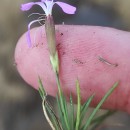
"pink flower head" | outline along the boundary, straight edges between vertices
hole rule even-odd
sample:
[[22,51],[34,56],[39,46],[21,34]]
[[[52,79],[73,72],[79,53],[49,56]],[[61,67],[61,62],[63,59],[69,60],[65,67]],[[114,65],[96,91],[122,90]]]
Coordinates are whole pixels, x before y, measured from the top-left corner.
[[[46,16],[51,15],[52,15],[52,9],[55,4],[59,5],[63,11],[64,12],[68,14],[74,14],[76,10],[76,7],[70,5],[62,2],[55,2],[52,0],[41,0],[41,2],[31,2],[24,4],[21,5],[21,10],[23,11],[27,11],[31,9],[33,5],[37,5],[41,6],[41,7],[45,13]],[[30,23],[28,26],[27,38],[28,40],[29,46],[31,46],[30,30],[30,27],[33,23],[44,20],[42,19],[37,19],[39,20],[35,20],[31,22]]]

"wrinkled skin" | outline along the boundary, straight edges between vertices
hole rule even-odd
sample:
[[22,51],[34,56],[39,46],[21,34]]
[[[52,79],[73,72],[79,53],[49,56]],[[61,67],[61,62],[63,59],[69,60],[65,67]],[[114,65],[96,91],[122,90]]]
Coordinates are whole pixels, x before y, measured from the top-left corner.
[[[58,25],[56,28],[57,48],[59,52],[60,66],[60,78],[63,90],[67,97],[68,97],[71,91],[76,101],[76,93],[75,82],[78,77],[81,88],[82,102],[84,102],[91,94],[95,93],[96,95],[91,106],[95,106],[99,102],[102,97],[108,90],[116,81],[120,81],[119,85],[103,106],[104,108],[121,110],[130,113],[130,51],[130,33],[110,28],[103,27],[89,26],[79,26]],[[24,80],[29,84],[38,90],[38,76],[40,76],[43,82],[44,86],[49,95],[55,96],[57,91],[55,76],[49,61],[49,56],[44,29],[44,27],[40,27],[31,30],[32,46],[31,48],[28,47],[25,34],[21,37],[17,44],[15,52],[15,61],[17,65],[17,69]],[[110,64],[99,60],[100,56],[112,64]]]

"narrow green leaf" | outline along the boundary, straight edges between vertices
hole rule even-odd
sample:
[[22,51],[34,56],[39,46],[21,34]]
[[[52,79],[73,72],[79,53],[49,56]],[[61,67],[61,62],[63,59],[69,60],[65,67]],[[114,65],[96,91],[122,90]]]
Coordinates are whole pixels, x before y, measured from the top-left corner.
[[77,97],[77,113],[76,122],[76,126],[75,130],[79,130],[80,121],[80,117],[81,107],[81,101],[80,88],[79,81],[77,79],[76,83]]
[[115,113],[117,111],[107,111],[106,113],[100,116],[95,118],[95,119],[92,120],[91,125],[93,125],[93,128],[92,126],[91,130],[95,130],[104,120]]
[[44,96],[45,97],[47,95],[45,91],[41,80],[40,77],[38,77],[39,89],[38,88],[41,98],[42,96],[42,100]]
[[95,94],[93,94],[93,95],[88,98],[88,99],[81,108],[81,113],[80,122],[80,126],[81,126],[85,116],[86,116],[87,111],[89,106],[90,106],[90,104],[93,99]]
[[95,94],[91,95],[88,99],[83,105],[81,108],[81,117],[84,116],[90,104],[93,99]]
[[83,128],[83,130],[87,130],[87,129],[91,123],[91,122],[93,119],[95,115],[99,109],[109,96],[114,90],[118,85],[118,82],[116,82],[105,95],[96,107],[91,114]]
[[48,103],[47,101],[46,103],[46,110],[48,111],[50,118],[50,119],[55,127],[56,130],[62,130],[62,128],[60,124],[59,120],[52,108]]
[[58,106],[58,111],[60,119],[62,126],[63,129],[66,130],[67,130],[66,124],[64,119],[64,115],[62,110],[60,101],[58,93],[56,97],[56,98]]
[[38,90],[41,98],[43,99],[43,94],[40,88]]
[[59,96],[59,99],[61,107],[61,109],[64,119],[67,129],[68,130],[70,130],[70,128],[67,115],[67,111],[66,107],[67,109],[66,104],[66,100],[64,96],[63,97],[63,92],[62,92],[59,78],[59,74],[57,72],[56,74],[56,81],[58,86],[58,90],[59,94],[58,92]]
[[55,130],[59,130],[55,119],[53,115],[52,114],[52,113],[46,105],[46,109],[49,114],[49,117],[51,121],[55,128]]
[[117,111],[112,111],[108,110],[106,113],[100,116],[95,118],[95,119],[92,120],[91,124],[95,124],[94,123],[100,122],[109,116],[110,116],[116,112]]
[[63,94],[62,98],[63,96],[63,103],[65,114],[68,121],[68,113],[67,102],[65,96]]
[[70,128],[72,130],[74,130],[74,106],[72,96],[70,93],[70,117],[69,115]]

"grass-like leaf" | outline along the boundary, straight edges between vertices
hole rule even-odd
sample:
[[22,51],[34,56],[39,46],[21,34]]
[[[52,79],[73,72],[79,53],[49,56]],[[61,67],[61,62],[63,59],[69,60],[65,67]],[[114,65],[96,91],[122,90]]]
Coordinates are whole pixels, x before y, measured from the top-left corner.
[[63,91],[62,93],[60,82],[58,73],[56,73],[56,80],[58,88],[58,97],[60,108],[61,111],[63,116],[64,120],[63,120],[66,126],[67,130],[70,130],[69,121],[68,123],[69,119],[68,121],[68,117],[67,104],[66,106],[67,102],[64,95],[63,96]]
[[59,77],[59,76],[56,72],[56,78],[58,89],[58,99],[57,97],[59,104],[60,107],[59,107],[62,114],[62,117],[60,118],[64,118],[61,120],[63,120],[65,125],[66,125],[67,130],[72,130],[70,128],[68,116],[67,103],[65,96],[64,96],[62,91],[61,88]]
[[[70,129],[69,124],[68,114],[67,103],[65,98],[63,94],[62,97],[59,97],[59,95],[57,95],[58,111],[59,109],[58,113],[59,111],[60,118],[64,129],[70,130],[68,129]],[[62,99],[62,104],[61,102]]]
[[42,99],[47,95],[45,89],[44,91],[44,86],[43,85],[40,77],[38,77],[39,89],[38,90],[40,95]]
[[74,130],[75,123],[74,125],[75,121],[74,116],[74,106],[72,96],[70,93],[70,107],[69,111],[70,115],[69,113],[70,117],[69,115],[70,128],[72,130]]
[[75,130],[79,130],[80,123],[80,119],[81,109],[81,99],[80,90],[79,81],[77,79],[76,83],[77,97],[77,113],[76,122],[76,126]]
[[114,90],[118,85],[118,82],[116,82],[112,87],[111,89],[110,87],[110,89],[101,100],[94,110],[93,111],[87,120],[83,128],[83,130],[87,130],[89,126],[91,123],[91,122],[99,109],[109,96]]
[[53,109],[49,103],[47,102],[45,102],[45,106],[49,116],[50,116],[50,119],[54,126],[55,130],[63,130],[61,126],[60,122],[58,118],[53,110]]
[[82,123],[84,119],[88,109],[90,105],[92,100],[93,100],[95,94],[93,94],[93,95],[89,97],[87,101],[85,102],[81,108],[81,112],[80,123],[80,128],[82,125]]
[[53,130],[63,130],[61,126],[60,122],[58,118],[53,110],[52,106],[50,104],[47,100],[46,97],[47,97],[47,93],[45,91],[41,80],[39,76],[39,81],[38,79],[39,85],[39,93],[43,101],[42,105],[44,114],[46,118],[52,129]]
[[91,124],[93,125],[91,129],[91,130],[95,130],[99,125],[101,125],[102,122],[107,118],[115,113],[117,111],[112,111],[108,110],[106,113],[100,116],[95,118],[95,119],[92,120]]
[[68,107],[66,99],[61,89],[59,78],[60,77],[57,77],[58,91],[57,97],[58,111],[60,119],[60,122],[59,120],[52,108],[51,104],[47,101],[46,97],[47,95],[44,89],[41,79],[39,77],[39,92],[41,97],[43,101],[43,110],[46,118],[52,129],[53,130],[86,130],[90,127],[89,126],[93,124],[93,126],[91,130],[94,130],[97,126],[101,124],[101,123],[106,117],[110,116],[113,112],[109,112],[94,119],[94,117],[99,109],[109,96],[117,86],[118,84],[118,82],[115,83],[112,87],[105,95],[90,115],[86,120],[85,124],[82,124],[88,109],[94,97],[94,94],[88,98],[88,99],[82,106],[81,103],[80,87],[78,79],[76,82],[77,98],[77,107],[76,118],[74,115],[74,107],[73,100],[71,94],[70,95],[70,104],[68,109]]
[[58,94],[56,97],[58,108],[58,112],[59,116],[62,126],[62,128],[67,130],[67,129],[64,119],[63,115],[64,115],[62,111],[61,105],[59,99]]

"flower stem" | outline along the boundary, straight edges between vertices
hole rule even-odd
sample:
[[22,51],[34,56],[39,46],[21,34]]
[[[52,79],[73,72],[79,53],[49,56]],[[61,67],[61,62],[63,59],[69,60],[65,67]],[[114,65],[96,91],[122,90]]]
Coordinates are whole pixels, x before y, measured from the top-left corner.
[[59,100],[60,100],[61,108],[63,116],[67,129],[67,130],[71,130],[70,129],[67,117],[64,104],[63,97],[64,99],[63,94],[61,88],[59,77],[59,75],[60,74],[56,73],[56,80],[58,88]]
[[53,19],[54,18],[50,15],[49,14],[46,18],[45,23],[45,28],[47,40],[49,50],[50,54],[50,61],[56,76],[56,80],[58,88],[58,94],[60,103],[61,109],[63,116],[65,125],[66,125],[67,130],[71,130],[70,129],[67,116],[68,116],[66,112],[64,100],[64,98],[61,88],[59,76],[59,66],[58,51],[56,49],[56,40],[55,31],[55,27]]

